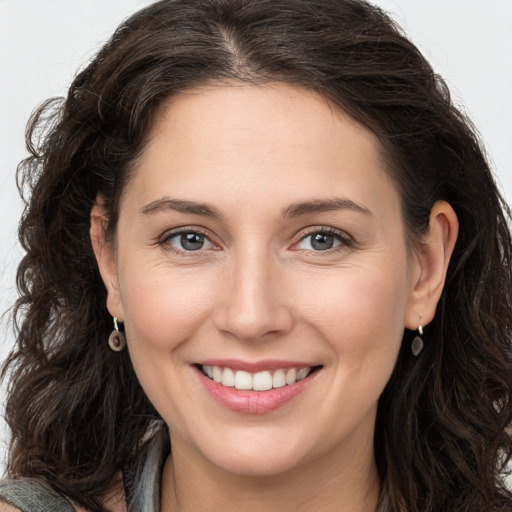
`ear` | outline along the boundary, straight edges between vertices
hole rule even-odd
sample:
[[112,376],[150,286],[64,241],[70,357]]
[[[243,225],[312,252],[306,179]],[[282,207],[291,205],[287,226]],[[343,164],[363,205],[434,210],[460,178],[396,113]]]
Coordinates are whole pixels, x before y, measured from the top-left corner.
[[452,207],[445,201],[439,201],[434,204],[430,216],[429,231],[421,240],[415,250],[413,265],[411,289],[405,320],[405,327],[414,330],[420,325],[424,326],[431,322],[435,315],[437,305],[443,289],[450,259],[456,242],[458,231],[458,219]]
[[106,228],[108,221],[103,199],[99,196],[91,209],[90,218],[90,235],[93,249],[102,279],[107,291],[107,308],[112,316],[122,321],[124,320],[124,315],[119,288],[115,251],[113,246],[106,238]]

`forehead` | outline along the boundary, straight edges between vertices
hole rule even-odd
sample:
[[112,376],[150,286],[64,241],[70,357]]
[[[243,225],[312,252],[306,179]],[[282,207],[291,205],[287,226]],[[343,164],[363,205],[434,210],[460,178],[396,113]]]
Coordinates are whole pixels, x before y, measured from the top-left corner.
[[192,90],[173,96],[162,107],[149,135],[146,147],[137,163],[130,188],[145,197],[140,200],[150,202],[162,187],[174,195],[178,192],[187,199],[227,202],[230,197],[251,200],[259,196],[267,201],[278,192],[281,200],[291,202],[313,195],[332,196],[334,186],[345,194],[355,194],[360,201],[372,200],[367,193],[381,182],[394,188],[384,169],[380,144],[376,136],[319,94],[296,87],[282,84],[252,85],[232,83],[212,85]]

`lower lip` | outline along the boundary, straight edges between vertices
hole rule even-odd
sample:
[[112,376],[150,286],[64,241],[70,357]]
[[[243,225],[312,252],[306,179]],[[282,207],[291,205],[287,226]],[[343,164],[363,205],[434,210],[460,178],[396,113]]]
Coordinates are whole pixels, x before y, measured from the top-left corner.
[[233,411],[249,414],[264,414],[276,410],[292,400],[305,390],[311,383],[318,372],[318,370],[304,379],[293,384],[265,391],[257,391],[237,390],[236,388],[224,386],[212,380],[203,374],[198,368],[197,370],[200,380],[212,398],[225,407]]

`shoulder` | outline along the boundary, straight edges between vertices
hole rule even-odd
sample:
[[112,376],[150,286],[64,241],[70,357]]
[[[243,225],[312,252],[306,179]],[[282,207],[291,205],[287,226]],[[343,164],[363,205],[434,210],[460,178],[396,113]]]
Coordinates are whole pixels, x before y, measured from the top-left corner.
[[[79,506],[75,503],[70,501],[42,480],[29,478],[12,479],[0,480],[0,512],[89,512],[84,508]],[[105,504],[108,505],[108,509],[113,512],[126,512],[125,500],[121,482],[115,484],[106,498]]]
[[[20,509],[8,504],[9,503],[1,502],[0,500],[0,512],[22,512]],[[87,512],[87,510],[81,507],[77,506],[75,506],[75,512]],[[116,511],[120,511],[122,509],[118,508],[112,510]],[[33,512],[38,512],[35,508]]]
[[60,512],[76,512],[76,510],[67,499],[41,479],[29,478],[14,478],[10,479],[5,479],[0,481],[0,512],[53,512],[57,510]]

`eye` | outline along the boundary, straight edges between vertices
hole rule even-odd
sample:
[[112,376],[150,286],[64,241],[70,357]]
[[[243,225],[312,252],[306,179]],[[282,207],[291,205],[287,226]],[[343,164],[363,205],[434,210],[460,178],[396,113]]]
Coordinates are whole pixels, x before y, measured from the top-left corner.
[[303,237],[296,246],[298,249],[318,252],[319,251],[326,251],[334,249],[342,245],[346,246],[350,244],[350,241],[339,233],[326,230],[318,230]]
[[177,250],[186,252],[203,250],[206,249],[210,249],[214,247],[213,243],[202,233],[194,231],[184,231],[182,232],[174,233],[170,235],[163,240],[163,243],[170,245],[173,248]]

